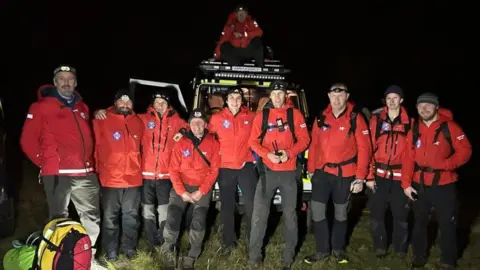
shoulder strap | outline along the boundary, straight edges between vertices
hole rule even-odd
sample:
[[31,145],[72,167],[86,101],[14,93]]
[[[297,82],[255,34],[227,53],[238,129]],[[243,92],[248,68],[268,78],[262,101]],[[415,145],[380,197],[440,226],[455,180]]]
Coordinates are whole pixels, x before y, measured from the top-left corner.
[[359,112],[355,111],[355,108],[351,113],[350,118],[350,128],[348,134],[348,136],[355,133],[357,124],[357,114],[358,116]]
[[413,146],[415,146],[419,137],[420,137],[419,130],[419,123],[420,122],[416,121],[413,123],[412,130],[412,142]]
[[377,140],[380,136],[381,132],[381,128],[383,120],[377,113],[374,117],[376,118],[375,136],[375,137]]
[[295,135],[295,126],[293,112],[294,114],[293,108],[288,108],[287,111],[287,122],[289,126],[289,128],[292,134],[293,142],[296,143],[297,141],[297,139]]
[[322,110],[319,110],[317,116],[317,125],[319,128],[323,127],[323,126],[325,123],[325,115],[324,115]]
[[260,140],[260,144],[262,144],[268,128],[269,108],[264,108],[262,112],[262,129],[261,133],[258,138]]
[[[198,145],[194,138],[189,134],[188,133],[186,137],[192,142],[194,148],[209,167],[211,166],[211,164],[210,162],[200,149],[199,150]],[[205,132],[208,132],[206,129]]]
[[436,142],[438,141],[438,137],[440,133],[441,132],[442,132],[445,139],[449,145],[451,150],[450,155],[450,156],[453,155],[454,151],[453,144],[448,126],[448,122],[447,121],[443,121],[445,122],[442,122],[437,130],[436,130],[433,141]]

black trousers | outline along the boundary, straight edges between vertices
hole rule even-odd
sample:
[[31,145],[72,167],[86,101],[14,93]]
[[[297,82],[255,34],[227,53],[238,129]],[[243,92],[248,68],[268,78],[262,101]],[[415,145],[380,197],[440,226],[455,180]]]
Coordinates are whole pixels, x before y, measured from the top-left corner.
[[[316,170],[312,178],[312,217],[314,224],[314,231],[316,242],[316,251],[320,253],[330,253],[330,244],[333,251],[344,251],[345,247],[347,232],[347,219],[348,205],[351,197],[350,186],[355,177],[342,178],[325,172],[320,170]],[[334,201],[334,220],[332,232],[331,243],[330,242],[330,235],[328,223],[326,217],[327,206],[330,198]]]
[[144,223],[145,232],[148,240],[151,245],[160,246],[163,242],[163,230],[167,216],[167,214],[170,192],[172,189],[172,184],[169,179],[155,180],[149,180],[145,179],[143,182],[142,193],[142,215]]
[[264,57],[263,44],[260,37],[254,37],[246,48],[240,48],[234,47],[231,43],[227,42],[221,45],[220,50],[222,59],[231,65],[241,65],[247,61],[253,58],[255,61],[257,66],[263,66],[264,62]]
[[240,188],[244,202],[245,212],[245,222],[246,228],[245,232],[248,240],[250,235],[251,221],[253,211],[254,197],[258,179],[253,162],[247,162],[242,169],[234,169],[220,168],[218,181],[219,185],[220,193],[221,209],[220,214],[223,227],[223,244],[226,246],[233,246],[236,240],[236,234],[234,226],[235,222],[235,213],[237,189],[237,184]]
[[[440,236],[441,262],[455,267],[457,260],[457,240],[456,231],[457,227],[456,198],[456,187],[454,183],[445,185],[432,187],[426,187],[424,192],[418,194],[420,198],[413,202],[413,208],[415,219],[412,240],[413,255],[418,258],[426,261],[427,251],[427,228],[429,221],[429,212],[433,206],[440,231]],[[412,185],[415,190],[420,190],[420,186],[414,182]]]
[[375,177],[376,187],[376,191],[367,190],[369,199],[368,202],[368,206],[370,210],[372,235],[374,249],[384,250],[385,251],[388,249],[387,234],[385,223],[385,217],[387,206],[389,206],[393,217],[393,231],[392,242],[395,252],[400,253],[406,253],[408,245],[408,219],[409,209],[408,198],[404,193],[400,181],[396,181],[379,177]]
[[[138,242],[139,227],[140,225],[139,215],[141,198],[141,187],[123,188],[108,188],[102,187],[102,204],[104,212],[103,215],[102,235],[102,244],[108,253],[117,252],[119,246],[120,228],[122,231],[121,241],[123,251],[127,252],[136,249]],[[121,220],[121,227],[120,224],[120,218]]]

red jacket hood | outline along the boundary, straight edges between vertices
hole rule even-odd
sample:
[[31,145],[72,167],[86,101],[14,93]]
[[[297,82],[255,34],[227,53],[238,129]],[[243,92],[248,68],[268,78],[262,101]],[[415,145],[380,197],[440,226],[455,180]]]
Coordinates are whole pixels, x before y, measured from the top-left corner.
[[[55,97],[55,94],[56,88],[54,85],[50,84],[43,84],[45,85],[41,85],[37,90],[37,96],[38,100],[39,100],[50,97]],[[75,90],[74,92],[78,99],[81,99],[81,97],[79,93]]]
[[[230,13],[228,17],[227,22],[226,24],[229,25],[233,24],[237,22],[237,17],[236,13],[238,12],[234,11]],[[251,21],[252,19],[251,15],[248,15],[245,20],[244,23],[248,21]]]
[[453,120],[453,112],[451,110],[444,108],[439,108],[438,110],[439,118],[442,118],[446,120]]

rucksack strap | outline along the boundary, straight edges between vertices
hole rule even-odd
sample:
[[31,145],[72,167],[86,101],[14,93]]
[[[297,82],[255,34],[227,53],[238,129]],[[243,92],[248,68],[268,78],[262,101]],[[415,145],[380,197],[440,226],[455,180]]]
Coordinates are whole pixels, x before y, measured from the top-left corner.
[[263,142],[263,140],[265,136],[268,129],[268,122],[269,114],[269,110],[268,108],[264,108],[262,112],[262,128],[261,133],[258,138],[260,141],[260,146]]
[[287,122],[289,126],[289,128],[292,134],[293,142],[296,143],[297,141],[297,139],[295,133],[294,117],[293,112],[294,114],[293,108],[288,108],[287,111]]
[[[199,140],[191,134],[191,131],[189,131],[186,136],[192,143],[194,148],[209,167],[211,166],[211,162],[208,159],[199,148],[198,146],[199,144]],[[205,134],[209,133],[207,132],[209,131],[205,130]]]
[[453,144],[450,132],[448,127],[448,123],[449,122],[445,121],[441,123],[439,127],[436,131],[434,137],[433,142],[437,142],[439,134],[442,132],[445,139],[446,140],[450,147],[450,151],[449,158],[452,154],[453,156],[454,151]]

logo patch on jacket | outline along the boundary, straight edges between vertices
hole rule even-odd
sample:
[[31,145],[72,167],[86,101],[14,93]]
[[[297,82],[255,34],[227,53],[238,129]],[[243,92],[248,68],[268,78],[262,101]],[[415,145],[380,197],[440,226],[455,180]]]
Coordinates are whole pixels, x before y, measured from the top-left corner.
[[273,131],[274,129],[274,124],[269,122],[268,125],[268,131]]
[[391,128],[389,123],[383,122],[381,128],[383,131],[389,131]]
[[182,151],[183,152],[183,156],[185,157],[189,157],[190,156],[190,152],[187,148],[186,150]]
[[86,119],[86,116],[84,112],[81,112],[80,115],[83,119]]
[[149,121],[147,124],[147,128],[150,129],[154,129],[156,125],[154,121]]
[[112,134],[112,135],[115,140],[120,140],[122,135],[121,134],[119,131],[117,131]]
[[416,148],[420,148],[421,146],[421,140],[419,139],[417,139],[416,144]]
[[223,120],[223,122],[222,123],[224,128],[229,128],[231,126],[231,122],[227,120]]

